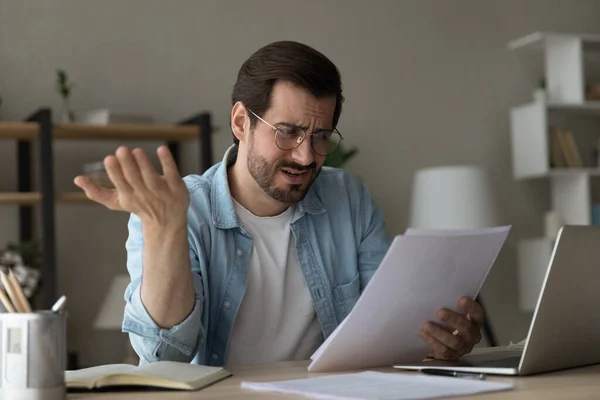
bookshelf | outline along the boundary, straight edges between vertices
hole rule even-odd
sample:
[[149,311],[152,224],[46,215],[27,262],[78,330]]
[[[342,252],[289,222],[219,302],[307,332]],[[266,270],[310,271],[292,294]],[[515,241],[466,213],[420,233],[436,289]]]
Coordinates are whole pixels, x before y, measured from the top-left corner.
[[[28,241],[34,238],[33,207],[41,207],[41,236],[40,241],[43,254],[41,269],[40,307],[48,308],[57,300],[55,205],[60,204],[96,204],[87,198],[83,191],[55,193],[54,186],[54,173],[53,144],[56,140],[79,141],[114,141],[118,142],[163,141],[167,143],[179,166],[179,143],[197,141],[199,148],[199,174],[213,165],[212,150],[212,134],[218,130],[212,126],[211,114],[207,112],[200,113],[175,124],[124,124],[99,126],[74,123],[63,124],[53,123],[51,109],[41,108],[24,121],[0,121],[0,140],[13,140],[17,142],[17,163],[18,187],[16,191],[0,191],[0,206],[19,206],[19,241]],[[39,168],[39,188],[34,191],[32,179],[34,141],[38,150]]]
[[[88,125],[75,123],[67,124],[53,124],[53,139],[58,140],[100,140],[107,141],[122,140],[151,141],[162,140],[189,141],[198,139],[198,127],[190,126],[162,125],[158,124],[154,125],[129,125],[125,124],[101,126]],[[38,124],[30,122],[10,122],[0,121],[0,139],[7,139],[26,140],[31,141],[39,139],[40,128]]]
[[[0,192],[0,205],[35,205],[41,203],[42,196],[40,192]],[[86,203],[95,204],[82,192],[64,192],[55,197],[55,203]]]
[[[517,57],[534,55],[542,70],[546,81],[545,95],[530,102],[513,107],[510,111],[510,134],[513,178],[522,182],[543,179],[549,182],[550,209],[545,211],[555,211],[560,225],[592,225],[592,206],[594,202],[594,179],[600,176],[600,164],[598,154],[600,142],[600,101],[588,95],[588,84],[600,84],[600,35],[545,32],[535,32],[508,43],[508,49],[519,53]],[[550,235],[522,239],[518,245],[519,304],[522,311],[533,312],[555,241]],[[558,136],[557,131],[568,132]]]

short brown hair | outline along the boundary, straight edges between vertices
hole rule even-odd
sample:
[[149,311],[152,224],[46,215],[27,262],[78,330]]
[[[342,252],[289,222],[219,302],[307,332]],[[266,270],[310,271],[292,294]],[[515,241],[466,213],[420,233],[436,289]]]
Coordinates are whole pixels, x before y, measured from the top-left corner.
[[[333,129],[337,126],[341,111],[344,98],[342,94],[341,78],[340,73],[334,63],[321,53],[307,45],[292,41],[277,41],[269,44],[261,48],[251,55],[241,66],[232,94],[232,105],[239,101],[243,102],[245,106],[261,117],[270,106],[272,87],[279,81],[287,81],[307,90],[317,98],[336,96],[336,103],[333,118]],[[250,113],[251,127],[255,126],[257,119]],[[239,140],[234,136],[234,143],[238,144]]]

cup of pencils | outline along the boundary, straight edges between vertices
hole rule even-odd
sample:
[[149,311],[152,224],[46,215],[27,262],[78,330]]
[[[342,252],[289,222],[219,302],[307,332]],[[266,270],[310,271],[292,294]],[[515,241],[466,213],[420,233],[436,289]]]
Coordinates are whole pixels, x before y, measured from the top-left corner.
[[2,393],[1,400],[66,400],[65,374],[67,349],[66,344],[67,314],[64,310],[66,299],[63,295],[50,310],[33,311],[16,277],[11,270],[8,274],[0,270],[0,278],[3,286],[0,290],[0,300],[7,311],[0,314],[0,384]]

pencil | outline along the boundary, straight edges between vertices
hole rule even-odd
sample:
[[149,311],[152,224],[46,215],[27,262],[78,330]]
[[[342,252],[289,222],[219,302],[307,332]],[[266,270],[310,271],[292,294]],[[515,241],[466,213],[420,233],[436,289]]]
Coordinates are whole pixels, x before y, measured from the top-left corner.
[[23,313],[24,311],[21,306],[11,282],[4,271],[0,270],[0,278],[5,289],[15,308],[18,313]]
[[9,313],[15,313],[16,311],[12,303],[6,294],[4,290],[0,288],[0,300],[6,309]]
[[9,273],[8,277],[11,281],[16,292],[16,294],[21,305],[23,310],[28,313],[32,313],[32,310],[29,303],[22,290],[22,288],[15,275],[11,269]]

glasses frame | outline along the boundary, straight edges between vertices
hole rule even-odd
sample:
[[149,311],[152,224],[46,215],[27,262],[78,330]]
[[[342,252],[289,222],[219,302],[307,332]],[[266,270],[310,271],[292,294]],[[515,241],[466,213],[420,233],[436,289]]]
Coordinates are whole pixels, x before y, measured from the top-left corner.
[[[278,148],[284,151],[291,151],[300,146],[304,141],[308,135],[313,136],[320,132],[314,133],[308,133],[304,128],[298,127],[303,133],[302,140],[298,141],[298,139],[295,147],[288,149],[283,149],[278,145],[277,141],[277,137],[279,129],[263,119],[250,109],[248,107],[247,110],[255,116],[255,117],[275,131],[275,135],[274,142]],[[340,144],[344,139],[341,133],[334,127],[331,132],[339,134],[340,139],[336,146],[326,154],[322,154],[315,150],[314,145],[312,138],[310,142],[312,151],[316,154],[324,157],[328,156],[336,151]]]

